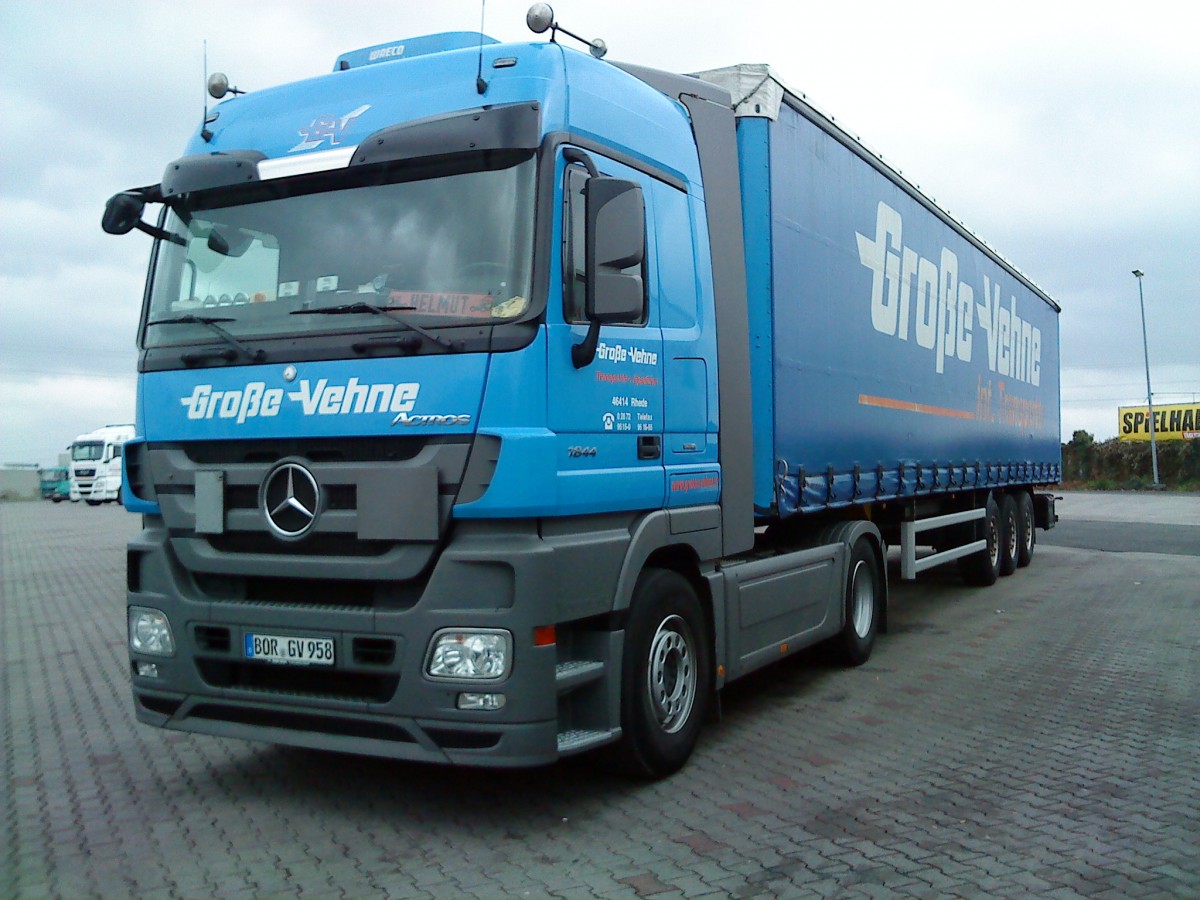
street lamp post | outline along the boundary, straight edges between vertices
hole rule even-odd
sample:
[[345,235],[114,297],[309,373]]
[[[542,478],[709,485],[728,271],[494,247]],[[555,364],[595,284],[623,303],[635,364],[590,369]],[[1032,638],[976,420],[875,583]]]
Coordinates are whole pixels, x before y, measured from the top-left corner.
[[1152,459],[1153,489],[1159,489],[1163,487],[1159,481],[1156,440],[1156,429],[1153,409],[1145,312],[1142,282],[1145,273],[1141,269],[1136,269],[1132,271],[1138,282],[1143,338],[1144,355],[1146,372],[1147,400]]

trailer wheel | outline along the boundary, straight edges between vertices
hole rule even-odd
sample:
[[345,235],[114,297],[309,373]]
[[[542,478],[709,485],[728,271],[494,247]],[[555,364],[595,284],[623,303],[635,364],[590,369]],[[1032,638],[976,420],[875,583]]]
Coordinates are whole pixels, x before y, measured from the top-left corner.
[[1017,507],[1016,501],[1011,494],[1006,493],[1001,496],[1000,503],[1001,542],[1000,551],[1000,567],[999,572],[1002,577],[1010,575],[1016,570],[1019,541],[1019,531]]
[[1029,565],[1033,556],[1036,539],[1035,517],[1033,500],[1030,493],[1023,491],[1018,495],[1017,506],[1018,541],[1016,563],[1018,567],[1025,567]]
[[985,516],[976,533],[988,542],[986,548],[959,560],[959,570],[964,581],[968,584],[976,586],[989,586],[995,583],[1000,574],[1001,550],[1001,522],[999,505],[993,497],[989,497],[985,509]]
[[648,567],[639,578],[627,621],[622,667],[621,722],[623,731],[616,762],[625,772],[642,777],[661,778],[678,770],[687,760],[695,746],[708,707],[711,687],[711,647],[706,620],[696,593],[687,580],[674,571]]
[[855,666],[865,663],[870,657],[878,630],[879,613],[882,602],[882,585],[877,558],[869,541],[861,538],[854,544],[848,567],[845,594],[845,618],[844,625],[834,644],[838,658],[845,664]]

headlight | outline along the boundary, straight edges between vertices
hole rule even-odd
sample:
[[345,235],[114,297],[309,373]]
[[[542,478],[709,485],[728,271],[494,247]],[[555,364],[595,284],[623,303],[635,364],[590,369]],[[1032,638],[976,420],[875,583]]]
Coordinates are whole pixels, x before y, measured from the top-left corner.
[[512,653],[512,640],[509,632],[501,630],[471,630],[446,629],[435,634],[431,642],[426,665],[426,674],[432,678],[451,679],[499,680],[507,676],[511,667]]
[[170,624],[165,614],[155,609],[139,607],[130,607],[128,615],[130,646],[134,652],[160,656],[174,656],[175,648]]

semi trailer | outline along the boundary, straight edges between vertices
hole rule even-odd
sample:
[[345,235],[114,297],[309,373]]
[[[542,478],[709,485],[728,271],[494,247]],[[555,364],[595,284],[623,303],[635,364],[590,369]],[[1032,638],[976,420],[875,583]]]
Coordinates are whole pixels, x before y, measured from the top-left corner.
[[[552,40],[506,45],[472,32],[429,35],[344,53],[326,76],[228,97],[214,107],[159,183],[115,194],[103,214],[106,232],[144,231],[154,238],[140,327],[136,438],[125,446],[123,503],[145,523],[128,548],[127,602],[132,691],[138,720],[157,727],[421,761],[496,767],[540,765],[593,749],[640,776],[667,776],[686,763],[718,691],[737,678],[822,641],[849,665],[864,663],[887,619],[889,548],[898,548],[900,578],[949,563],[983,586],[1031,562],[1036,529],[1054,526],[1053,486],[1060,478],[1057,305],[1041,289],[764,66],[739,66],[687,76],[604,60],[559,44],[552,12],[539,3],[528,22]],[[213,76],[213,96],[227,94],[227,78]]]

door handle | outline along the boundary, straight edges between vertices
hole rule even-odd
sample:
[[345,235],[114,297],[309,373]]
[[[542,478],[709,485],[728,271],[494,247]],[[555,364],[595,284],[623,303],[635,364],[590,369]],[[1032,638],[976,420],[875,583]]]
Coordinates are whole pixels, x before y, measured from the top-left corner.
[[644,460],[659,459],[661,456],[661,436],[657,435],[639,435],[637,440],[638,456],[638,460]]

